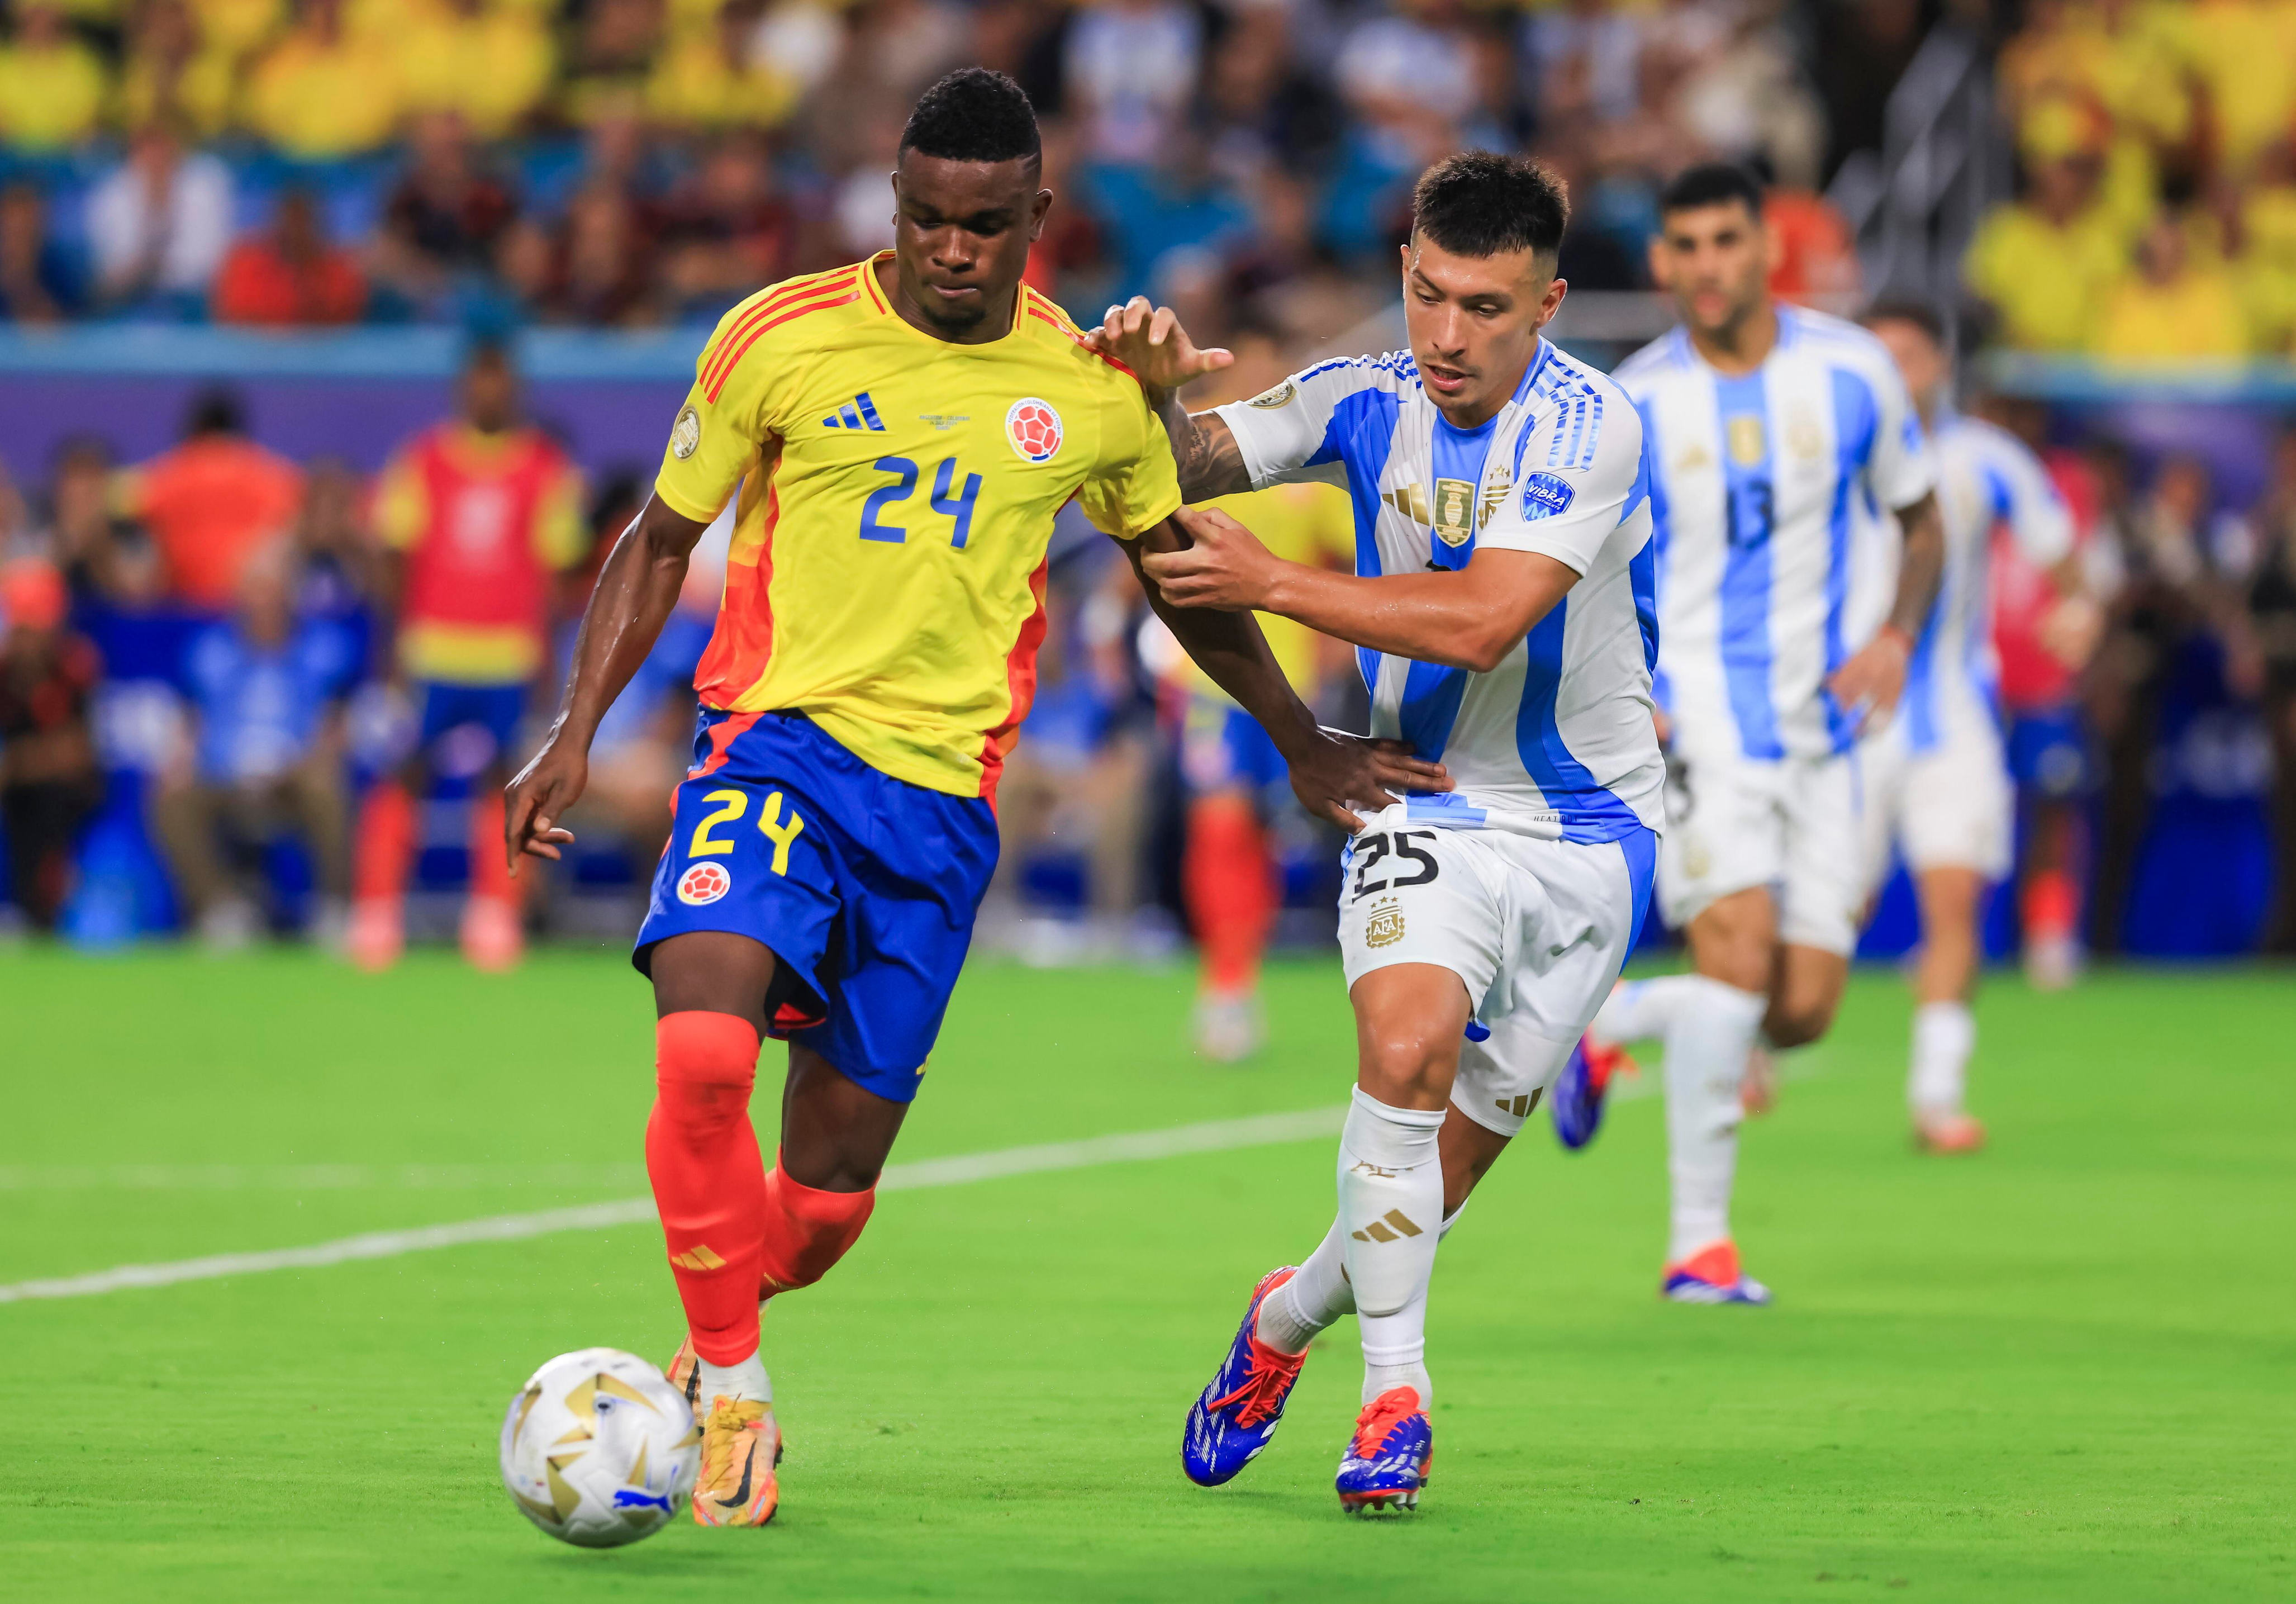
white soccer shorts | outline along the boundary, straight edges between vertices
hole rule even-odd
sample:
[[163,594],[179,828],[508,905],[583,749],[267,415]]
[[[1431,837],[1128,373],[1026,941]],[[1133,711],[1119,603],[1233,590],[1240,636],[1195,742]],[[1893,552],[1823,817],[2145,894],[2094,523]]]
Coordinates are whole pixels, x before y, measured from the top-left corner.
[[1902,719],[1860,745],[1863,850],[1861,856],[1869,891],[1877,890],[1889,871],[1893,843],[1914,872],[1939,868],[1969,868],[1992,881],[2004,877],[2012,867],[2013,795],[1999,737],[1989,727],[1955,728],[1940,744],[1918,756],[1910,752]]
[[1566,843],[1497,828],[1438,828],[1411,822],[1406,802],[1370,816],[1347,849],[1340,907],[1340,934],[1348,985],[1378,968],[1406,962],[1447,967],[1460,977],[1487,1040],[1464,1043],[1451,1099],[1468,1118],[1504,1136],[1513,1136],[1609,993],[1635,939],[1639,908],[1646,907],[1654,852],[1645,844]]
[[1658,890],[1666,919],[1677,931],[1721,898],[1755,887],[1770,887],[1776,901],[1780,942],[1845,955],[1853,951],[1866,891],[1860,851],[1858,779],[1852,756],[1751,761],[1736,753],[1677,742],[1669,758],[1667,793],[1668,825],[1659,859]]

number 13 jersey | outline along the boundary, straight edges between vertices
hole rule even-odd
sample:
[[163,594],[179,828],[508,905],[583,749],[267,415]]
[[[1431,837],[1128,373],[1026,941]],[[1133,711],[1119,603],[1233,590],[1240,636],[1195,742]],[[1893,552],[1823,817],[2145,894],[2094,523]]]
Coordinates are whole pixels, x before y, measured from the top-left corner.
[[923,333],[895,313],[878,271],[887,253],[861,263],[771,286],[729,311],[700,356],[695,382],[676,421],[654,488],[674,511],[706,522],[739,489],[726,578],[715,633],[695,678],[703,706],[730,712],[797,711],[882,773],[953,795],[990,795],[1034,692],[1036,652],[1045,631],[1046,555],[1055,514],[1073,498],[1099,529],[1131,539],[1170,514],[1182,502],[1169,441],[1129,371],[1082,348],[1077,328],[1055,305],[1024,285],[1009,334],[988,344],[954,344]]

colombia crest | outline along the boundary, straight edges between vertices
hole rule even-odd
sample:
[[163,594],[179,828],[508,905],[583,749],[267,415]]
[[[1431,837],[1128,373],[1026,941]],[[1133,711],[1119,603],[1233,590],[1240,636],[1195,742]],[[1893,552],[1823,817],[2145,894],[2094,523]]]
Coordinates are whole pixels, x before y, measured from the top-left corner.
[[1033,464],[1043,464],[1054,458],[1064,440],[1062,422],[1056,409],[1041,399],[1029,397],[1015,401],[1006,413],[1005,428],[1009,442],[1022,459]]
[[676,884],[676,894],[681,901],[690,906],[702,906],[713,903],[725,896],[731,889],[731,876],[724,868],[714,862],[696,863],[685,870]]

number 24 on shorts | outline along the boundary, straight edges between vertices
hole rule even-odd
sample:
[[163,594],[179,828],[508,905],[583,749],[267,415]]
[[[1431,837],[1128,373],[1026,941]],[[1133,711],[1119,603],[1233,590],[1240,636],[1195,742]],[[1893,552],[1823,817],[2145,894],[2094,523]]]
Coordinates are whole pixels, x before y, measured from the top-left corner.
[[[719,805],[695,826],[686,855],[691,859],[731,855],[735,843],[713,835],[714,827],[740,820],[747,811],[750,797],[746,791],[729,787],[707,793],[701,800]],[[772,871],[786,876],[791,846],[805,827],[803,818],[791,807],[783,818],[784,794],[776,789],[767,795],[756,827],[773,843]]]
[[[1356,900],[1378,892],[1404,889],[1432,883],[1440,872],[1437,859],[1413,843],[1421,839],[1432,842],[1437,833],[1433,830],[1398,830],[1390,835],[1385,832],[1366,836],[1354,843],[1353,853],[1356,868],[1351,894]],[[1367,879],[1372,871],[1389,859],[1391,851],[1394,858],[1420,865],[1415,872],[1392,878]]]

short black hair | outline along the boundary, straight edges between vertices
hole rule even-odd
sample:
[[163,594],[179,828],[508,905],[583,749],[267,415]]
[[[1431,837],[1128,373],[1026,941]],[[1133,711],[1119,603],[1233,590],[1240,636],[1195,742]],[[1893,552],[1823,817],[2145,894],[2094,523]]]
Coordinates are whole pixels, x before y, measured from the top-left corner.
[[1945,320],[1936,307],[1924,300],[1890,298],[1877,300],[1862,314],[1857,321],[1868,330],[1883,322],[1903,323],[1919,330],[1940,350],[1949,350]]
[[1660,215],[1739,201],[1758,219],[1763,213],[1764,186],[1750,170],[1734,163],[1714,162],[1693,166],[1678,174],[1662,188],[1659,199]]
[[187,438],[215,434],[236,435],[245,432],[244,406],[236,391],[224,385],[210,385],[195,395],[187,409],[184,433]]
[[966,67],[950,72],[928,87],[920,97],[905,127],[899,150],[951,160],[994,163],[1022,159],[1034,160],[1041,158],[1041,141],[1036,114],[1025,92],[1006,74],[980,67]]
[[1456,153],[1428,169],[1418,180],[1414,195],[1414,227],[1442,249],[1459,255],[1483,258],[1527,250],[1546,258],[1557,252],[1570,215],[1564,184],[1546,168],[1527,158],[1477,150]]

